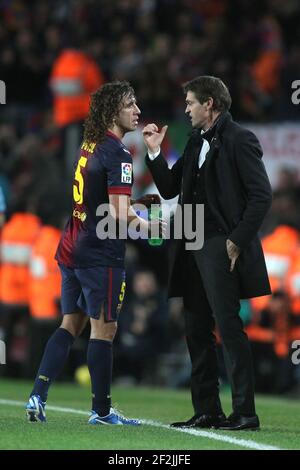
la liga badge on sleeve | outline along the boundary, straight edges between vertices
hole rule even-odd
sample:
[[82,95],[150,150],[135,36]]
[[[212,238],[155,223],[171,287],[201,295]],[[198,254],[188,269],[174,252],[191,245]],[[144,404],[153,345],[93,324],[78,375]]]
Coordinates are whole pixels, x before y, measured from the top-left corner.
[[129,185],[132,181],[132,164],[130,163],[121,163],[121,182],[124,183],[129,183]]

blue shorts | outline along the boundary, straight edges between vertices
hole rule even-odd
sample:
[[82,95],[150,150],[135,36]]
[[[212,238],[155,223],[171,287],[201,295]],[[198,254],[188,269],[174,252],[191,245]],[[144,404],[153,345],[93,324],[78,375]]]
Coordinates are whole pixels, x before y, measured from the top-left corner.
[[59,263],[62,277],[61,304],[63,314],[69,314],[81,310],[94,319],[99,319],[102,307],[104,307],[104,318],[105,322],[113,322],[117,320],[119,313],[121,309],[125,293],[125,271],[121,268],[99,266],[88,268],[70,268]]

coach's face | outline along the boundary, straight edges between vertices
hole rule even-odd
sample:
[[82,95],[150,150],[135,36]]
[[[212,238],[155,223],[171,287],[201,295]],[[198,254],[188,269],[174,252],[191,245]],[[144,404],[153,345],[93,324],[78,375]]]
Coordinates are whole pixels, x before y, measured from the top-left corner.
[[115,120],[115,122],[122,130],[125,133],[129,131],[133,131],[138,127],[139,116],[141,112],[136,103],[136,99],[133,95],[129,95],[124,98],[123,103],[123,107],[119,113],[119,114]]
[[210,98],[202,104],[198,101],[196,97],[194,92],[188,90],[186,97],[186,106],[185,113],[190,117],[193,128],[198,128],[206,130],[211,117],[212,102],[214,101]]

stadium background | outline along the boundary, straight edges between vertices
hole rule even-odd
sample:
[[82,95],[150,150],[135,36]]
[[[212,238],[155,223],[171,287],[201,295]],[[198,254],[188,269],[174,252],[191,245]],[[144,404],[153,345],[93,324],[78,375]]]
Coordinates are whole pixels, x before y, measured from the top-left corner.
[[[70,207],[72,159],[81,137],[82,123],[86,113],[86,95],[102,83],[115,79],[128,79],[135,88],[142,121],[170,125],[163,149],[170,163],[177,160],[190,129],[184,114],[184,99],[180,84],[196,75],[207,74],[220,76],[229,87],[233,100],[232,113],[235,120],[242,122],[255,131],[261,141],[274,192],[274,203],[261,231],[274,293],[272,297],[241,303],[241,314],[251,340],[255,361],[257,392],[300,397],[300,367],[291,363],[292,342],[300,337],[300,184],[298,171],[300,163],[300,106],[292,103],[292,82],[300,78],[300,3],[296,0],[130,0],[109,1],[103,0],[67,0],[37,1],[8,0],[0,2],[0,79],[6,83],[6,105],[0,105],[0,211],[1,233],[0,298],[0,337],[7,345],[7,365],[0,367],[0,376],[16,379],[32,379],[45,343],[59,321],[59,277],[53,257],[60,231],[64,225]],[[167,305],[165,298],[166,276],[166,242],[160,247],[152,247],[146,242],[128,243],[127,258],[127,293],[115,346],[114,383],[150,384],[175,388],[188,387],[190,368],[185,342],[181,302],[177,299]],[[125,138],[134,155],[135,197],[155,190],[143,160],[145,151],[139,130]],[[84,364],[88,330],[75,342],[69,362],[59,380],[74,380],[75,371]],[[77,94],[76,109],[61,116],[61,101]],[[220,371],[222,383],[226,385],[226,377],[221,364]],[[79,380],[85,380],[83,368]]]

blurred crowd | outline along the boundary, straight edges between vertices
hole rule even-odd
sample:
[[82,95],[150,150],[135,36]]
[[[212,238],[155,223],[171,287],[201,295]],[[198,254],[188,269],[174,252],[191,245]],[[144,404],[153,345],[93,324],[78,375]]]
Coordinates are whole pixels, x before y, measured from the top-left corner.
[[[262,123],[300,120],[299,109],[291,103],[292,82],[300,77],[300,4],[298,0],[134,0],[56,0],[46,1],[5,0],[0,3],[0,79],[6,83],[6,105],[0,107],[0,230],[1,234],[0,287],[0,336],[7,344],[7,367],[0,369],[0,374],[32,378],[48,335],[57,326],[60,316],[60,279],[53,256],[71,206],[71,182],[74,157],[82,135],[82,125],[87,113],[90,93],[103,83],[114,79],[129,80],[135,88],[144,121],[172,122],[184,120],[184,105],[181,84],[197,75],[206,74],[220,76],[229,87],[233,100],[232,113],[237,121]],[[274,193],[273,207],[261,230],[273,291],[272,297],[241,303],[241,314],[253,346],[257,387],[260,391],[281,393],[290,392],[300,387],[300,371],[291,361],[292,342],[300,337],[300,196],[299,175],[295,169],[282,166]],[[115,346],[115,379],[128,378],[137,382],[145,381],[176,387],[188,385],[190,368],[185,341],[181,300],[175,299],[167,305],[165,296],[167,253],[166,241],[161,247],[151,247],[144,241],[127,247],[127,293]],[[70,364],[62,377],[72,378],[75,369],[84,363],[87,332],[73,346]],[[220,375],[226,380],[221,366]]]
[[[79,49],[98,66],[100,75],[108,81],[115,79],[127,79],[134,85],[145,118],[164,119],[182,116],[181,84],[195,75],[208,74],[221,76],[229,88],[233,97],[233,112],[237,119],[261,121],[269,120],[297,119],[295,107],[291,106],[291,83],[299,77],[300,57],[300,35],[299,31],[300,7],[298,0],[179,0],[57,0],[45,1],[6,0],[1,2],[0,41],[1,52],[0,59],[1,79],[7,83],[7,101],[9,105],[23,106],[23,113],[36,110],[44,110],[50,106],[51,96],[48,80],[59,55],[69,48]],[[44,116],[32,116],[31,127],[46,125]]]

